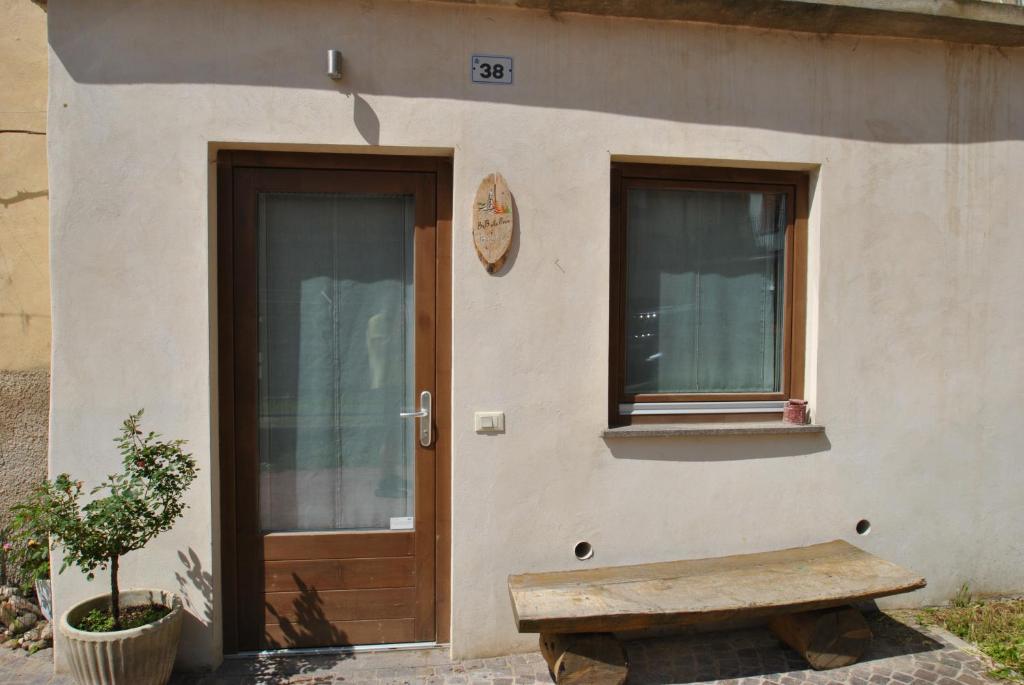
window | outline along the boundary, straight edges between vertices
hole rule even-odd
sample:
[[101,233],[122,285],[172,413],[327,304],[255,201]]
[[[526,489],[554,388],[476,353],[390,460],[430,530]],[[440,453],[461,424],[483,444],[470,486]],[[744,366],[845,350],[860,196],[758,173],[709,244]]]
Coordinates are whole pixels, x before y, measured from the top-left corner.
[[609,421],[613,425],[657,421],[778,419],[787,398],[802,398],[806,256],[807,177],[800,172],[629,164],[612,165],[612,233]]

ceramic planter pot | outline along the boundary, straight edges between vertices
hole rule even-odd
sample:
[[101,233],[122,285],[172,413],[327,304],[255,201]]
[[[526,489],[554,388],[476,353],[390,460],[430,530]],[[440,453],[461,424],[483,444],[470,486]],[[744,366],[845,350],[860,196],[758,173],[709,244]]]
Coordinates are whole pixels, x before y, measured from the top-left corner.
[[113,632],[87,632],[71,627],[91,610],[109,607],[109,594],[93,597],[72,607],[61,616],[59,628],[67,643],[67,652],[73,675],[78,685],[164,685],[169,679],[176,654],[183,616],[182,601],[173,593],[161,590],[129,590],[120,593],[122,608],[156,603],[171,607],[171,612],[160,620],[137,628]]

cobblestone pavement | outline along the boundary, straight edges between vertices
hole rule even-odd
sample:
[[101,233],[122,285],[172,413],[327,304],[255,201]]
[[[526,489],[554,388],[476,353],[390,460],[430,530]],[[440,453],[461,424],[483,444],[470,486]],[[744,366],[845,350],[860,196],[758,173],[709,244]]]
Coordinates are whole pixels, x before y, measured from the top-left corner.
[[[720,685],[831,685],[835,684],[856,685],[979,685],[999,682],[985,675],[991,666],[985,659],[965,650],[962,642],[945,632],[934,628],[911,627],[885,613],[867,616],[876,638],[862,660],[853,666],[821,672],[811,671],[796,653],[784,647],[764,628],[630,641],[626,645],[631,666],[628,685],[663,685],[689,683],[716,683]],[[170,685],[280,685],[284,684],[377,685],[423,684],[454,685],[525,685],[551,682],[544,660],[536,653],[451,663],[442,648],[426,650],[308,656],[228,659],[214,674],[177,674]],[[52,676],[49,651],[31,657],[2,650],[0,657],[0,683],[7,685],[72,685],[71,678]]]
[[53,676],[52,655],[52,649],[47,649],[30,656],[22,650],[12,650],[5,648],[0,648],[0,682],[4,685],[48,685],[52,682],[64,685],[64,680]]

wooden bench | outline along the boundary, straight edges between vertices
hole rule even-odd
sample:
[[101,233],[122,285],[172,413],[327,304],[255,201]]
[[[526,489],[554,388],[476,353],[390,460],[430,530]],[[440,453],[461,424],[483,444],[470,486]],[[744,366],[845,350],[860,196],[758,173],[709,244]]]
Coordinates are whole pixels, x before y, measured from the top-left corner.
[[854,664],[872,637],[862,614],[849,603],[912,591],[926,586],[924,578],[838,539],[828,543],[764,553],[585,570],[514,575],[508,581],[517,628],[523,633],[540,633],[540,648],[558,684],[623,684],[628,670],[627,655],[615,633],[742,619],[770,618],[769,627],[778,637],[804,656],[815,670]]

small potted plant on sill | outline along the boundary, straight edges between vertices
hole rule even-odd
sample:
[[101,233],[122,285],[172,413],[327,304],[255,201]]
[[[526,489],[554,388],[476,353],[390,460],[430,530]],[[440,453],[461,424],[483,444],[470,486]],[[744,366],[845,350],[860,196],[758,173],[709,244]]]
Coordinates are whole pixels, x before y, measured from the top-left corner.
[[109,476],[89,494],[107,493],[82,504],[83,484],[65,473],[39,487],[36,511],[40,525],[50,532],[52,543],[64,549],[62,571],[74,564],[92,580],[97,569],[110,571],[110,592],[71,606],[60,618],[59,629],[67,643],[69,660],[74,677],[80,685],[163,685],[169,679],[177,649],[183,613],[182,601],[172,592],[154,589],[120,590],[118,579],[119,563],[124,554],[140,549],[160,533],[169,530],[186,508],[182,498],[197,474],[194,459],[183,450],[184,440],[161,441],[156,433],[143,434],[139,426],[142,410],[125,420],[119,437],[115,439],[122,456],[123,471]]

